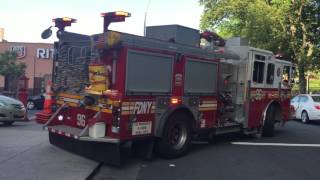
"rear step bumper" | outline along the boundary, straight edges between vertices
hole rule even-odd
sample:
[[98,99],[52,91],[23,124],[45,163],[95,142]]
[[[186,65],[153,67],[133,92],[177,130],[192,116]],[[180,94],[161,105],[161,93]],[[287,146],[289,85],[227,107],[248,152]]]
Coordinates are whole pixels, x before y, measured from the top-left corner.
[[107,164],[118,166],[120,166],[123,164],[125,157],[124,149],[120,146],[120,143],[109,143],[90,141],[83,141],[73,138],[68,137],[64,135],[57,133],[53,133],[49,130],[49,139],[50,143],[54,145],[63,149],[71,152],[85,157],[89,159]]
[[88,128],[82,129],[72,127],[65,125],[56,125],[54,126],[49,126],[43,127],[47,130],[52,133],[64,136],[75,139],[80,141],[99,142],[111,143],[115,144],[119,144],[121,140],[109,137],[97,138],[90,137],[88,132]]

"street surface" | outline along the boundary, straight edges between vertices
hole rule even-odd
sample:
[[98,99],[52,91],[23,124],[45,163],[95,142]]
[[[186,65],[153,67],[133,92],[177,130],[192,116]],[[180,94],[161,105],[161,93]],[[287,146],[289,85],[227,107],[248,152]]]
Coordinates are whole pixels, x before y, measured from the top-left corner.
[[[14,179],[61,179],[72,180],[85,179],[91,174],[90,179],[100,180],[104,179],[109,180],[127,179],[132,180],[164,180],[192,180],[196,179],[207,180],[235,179],[252,180],[260,179],[285,180],[312,179],[316,180],[320,179],[318,168],[320,164],[320,123],[305,124],[295,121],[291,121],[283,128],[277,129],[276,137],[258,139],[246,137],[240,137],[236,135],[222,136],[218,138],[216,143],[210,144],[203,142],[197,142],[193,143],[190,153],[182,158],[169,160],[155,157],[152,161],[145,161],[140,158],[134,157],[129,158],[121,168],[104,165],[98,170],[98,163],[62,150],[49,144],[47,134],[47,132],[42,130],[41,126],[32,121],[23,123],[14,123],[13,126],[6,126],[0,125],[0,179],[10,180]],[[30,112],[30,117],[32,117],[34,112]],[[96,173],[92,174],[95,169]]]
[[[3,180],[36,180],[34,179],[43,180],[57,180],[55,179],[76,180],[83,179],[87,177],[97,165],[98,163],[70,153],[55,147],[49,144],[47,132],[42,130],[42,126],[33,121],[29,122],[16,122],[11,126],[6,126],[0,125],[0,179]],[[29,113],[29,119],[33,116],[34,112]]]
[[[302,124],[301,122],[291,121],[283,128],[277,129],[276,137],[256,139],[245,137],[240,138],[236,135],[220,137],[215,144],[199,143],[194,143],[191,151],[188,155],[178,159],[169,160],[157,158],[150,162],[135,159],[131,159],[122,169],[105,166],[102,167],[94,178],[100,180],[104,179],[113,180],[119,179],[156,180],[192,180],[196,179],[207,180],[227,180],[231,179],[244,180],[255,180],[259,179],[274,180],[320,180],[319,170],[320,160],[320,123],[316,124]],[[272,143],[267,145],[261,144],[255,144],[258,143]],[[306,143],[310,147],[303,147]]]

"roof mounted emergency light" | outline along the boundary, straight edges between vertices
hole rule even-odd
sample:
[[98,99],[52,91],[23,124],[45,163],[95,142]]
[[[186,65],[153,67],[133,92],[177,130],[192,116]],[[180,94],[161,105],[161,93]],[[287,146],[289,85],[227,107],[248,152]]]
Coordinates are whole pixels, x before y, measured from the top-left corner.
[[[57,27],[59,29],[57,33],[57,35],[62,31],[64,31],[64,28],[68,26],[71,26],[71,24],[76,22],[77,20],[72,18],[66,17],[61,17],[63,18],[58,18],[52,19],[52,22],[56,23],[55,24],[54,28],[55,27]],[[49,38],[52,34],[52,30],[50,29],[54,26],[50,26],[50,27],[43,31],[43,33],[41,35],[42,38],[45,39]]]
[[131,13],[130,13],[123,11],[117,11],[113,12],[101,13],[101,15],[104,19],[104,28],[103,32],[106,32],[108,29],[108,27],[111,23],[116,22],[121,22],[125,21],[126,16],[127,17],[131,17]]
[[55,24],[56,25],[54,26],[59,28],[59,30],[64,30],[65,27],[70,26],[71,26],[71,24],[76,22],[78,20],[71,18],[67,17],[63,17],[61,18],[56,18],[52,20]]

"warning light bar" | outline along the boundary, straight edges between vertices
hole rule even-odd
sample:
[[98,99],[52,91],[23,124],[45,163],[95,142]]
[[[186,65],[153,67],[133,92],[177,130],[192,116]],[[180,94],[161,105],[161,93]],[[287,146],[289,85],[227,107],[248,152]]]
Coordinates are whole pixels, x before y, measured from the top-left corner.
[[110,16],[108,17],[122,16],[127,17],[131,17],[131,13],[130,13],[123,11],[114,11],[116,12],[101,13],[101,16],[103,17]]
[[101,15],[104,19],[104,32],[107,32],[109,25],[114,22],[121,22],[125,21],[126,16],[127,17],[131,17],[131,13],[130,13],[123,11],[117,11],[113,12],[101,13]]
[[74,23],[78,20],[71,18],[67,17],[63,17],[61,18],[56,18],[51,20],[54,22],[67,22]]
[[71,26],[72,23],[76,23],[77,20],[72,18],[67,17],[64,17],[60,18],[56,18],[51,20],[55,23],[55,27],[58,27],[59,29],[60,30],[64,30],[65,27],[70,26]]

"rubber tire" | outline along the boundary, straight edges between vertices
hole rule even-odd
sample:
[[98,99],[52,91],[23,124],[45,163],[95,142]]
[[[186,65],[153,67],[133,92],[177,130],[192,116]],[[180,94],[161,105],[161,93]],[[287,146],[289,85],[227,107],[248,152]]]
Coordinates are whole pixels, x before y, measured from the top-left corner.
[[2,123],[6,126],[10,126],[15,122],[13,121],[6,121],[8,122],[4,122]]
[[[27,108],[28,110],[32,110],[36,109],[36,106],[34,101],[28,101],[27,104]],[[28,104],[30,103],[33,103],[33,108],[29,108]]]
[[270,107],[267,111],[265,120],[262,131],[262,136],[266,137],[270,137],[274,136],[274,131],[275,127],[274,126],[275,118],[275,114],[276,110],[274,106]]
[[[309,122],[309,117],[307,112],[305,111],[303,111],[301,115],[301,122],[305,124],[308,124]],[[305,114],[306,118],[307,119],[303,120],[303,116]]]
[[[191,124],[192,120],[190,117],[183,113],[175,113],[168,119],[164,127],[162,138],[158,139],[156,143],[156,150],[155,148],[156,153],[162,157],[167,158],[176,158],[184,155],[188,152],[190,145],[192,137]],[[186,139],[183,144],[179,149],[174,148],[174,146],[170,144],[170,136],[169,138],[170,132],[169,132],[176,124],[179,124],[185,128],[186,132]]]

